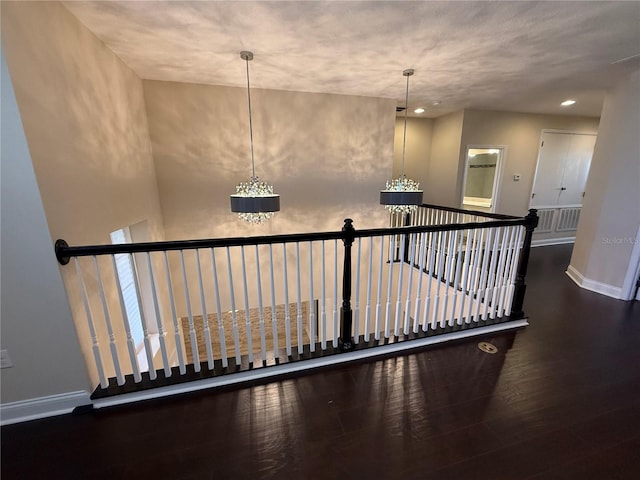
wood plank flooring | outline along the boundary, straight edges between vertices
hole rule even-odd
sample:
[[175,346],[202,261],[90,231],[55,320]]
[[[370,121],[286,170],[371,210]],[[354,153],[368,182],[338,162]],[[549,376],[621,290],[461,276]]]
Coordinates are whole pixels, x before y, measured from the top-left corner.
[[2,479],[361,479],[518,480],[593,479],[640,479],[640,304],[621,302],[580,289],[564,274],[572,246],[538,247],[532,251],[525,308],[532,324],[526,329],[489,338],[500,350],[494,356],[477,350],[477,339],[404,356],[334,368],[281,381],[240,389],[209,391],[76,415],[69,415],[1,428]]

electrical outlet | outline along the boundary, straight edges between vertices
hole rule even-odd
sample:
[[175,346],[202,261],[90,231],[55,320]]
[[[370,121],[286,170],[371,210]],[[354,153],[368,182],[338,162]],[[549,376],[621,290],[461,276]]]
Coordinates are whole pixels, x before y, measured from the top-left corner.
[[13,367],[13,364],[7,350],[6,349],[2,349],[1,351],[0,349],[0,368],[4,369],[5,368]]

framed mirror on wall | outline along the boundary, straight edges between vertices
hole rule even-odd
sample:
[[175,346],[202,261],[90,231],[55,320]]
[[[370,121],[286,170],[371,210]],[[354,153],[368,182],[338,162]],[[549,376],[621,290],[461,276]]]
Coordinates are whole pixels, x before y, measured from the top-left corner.
[[502,167],[506,146],[467,146],[461,204],[461,208],[486,212],[494,212],[497,204]]

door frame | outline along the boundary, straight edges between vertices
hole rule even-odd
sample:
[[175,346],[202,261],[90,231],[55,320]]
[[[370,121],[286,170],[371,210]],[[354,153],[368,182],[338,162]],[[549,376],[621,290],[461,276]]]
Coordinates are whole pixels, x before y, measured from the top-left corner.
[[508,147],[507,145],[485,144],[468,144],[465,149],[462,182],[459,201],[460,208],[463,208],[464,196],[466,184],[469,158],[468,154],[470,149],[497,149],[501,150],[502,154],[498,156],[492,194],[492,205],[490,211],[491,213],[495,213],[497,204],[500,197],[503,172],[503,168],[507,155]]
[[625,275],[621,292],[621,300],[631,301],[640,299],[640,290],[638,293],[638,297],[635,297],[636,289],[636,282],[640,275],[640,225],[638,228],[627,271]]
[[[595,136],[597,142],[597,131],[579,130],[548,129],[542,129],[539,137],[538,146],[538,151],[533,179],[530,185],[528,200],[529,208],[532,208],[532,197],[536,180],[538,175],[539,166],[543,137],[545,133],[565,134],[582,135],[590,135]],[[536,209],[552,208],[556,208],[556,206],[537,206]]]

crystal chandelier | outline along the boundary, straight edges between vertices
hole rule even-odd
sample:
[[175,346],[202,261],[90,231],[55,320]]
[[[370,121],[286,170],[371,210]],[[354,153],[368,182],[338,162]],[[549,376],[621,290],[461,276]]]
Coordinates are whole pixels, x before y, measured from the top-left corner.
[[237,213],[240,219],[254,224],[258,224],[268,220],[273,217],[274,213],[280,210],[280,196],[273,193],[273,186],[259,179],[255,174],[254,149],[253,138],[250,88],[249,73],[249,61],[253,59],[253,53],[249,51],[241,51],[240,56],[246,63],[247,86],[251,153],[252,175],[248,181],[242,182],[236,186],[236,193],[230,196],[231,207],[231,211]]
[[384,205],[388,212],[404,214],[409,213],[417,209],[417,206],[422,204],[423,191],[419,189],[419,183],[406,177],[405,172],[405,160],[406,140],[408,101],[409,79],[414,73],[414,69],[408,69],[403,71],[403,76],[407,77],[405,100],[403,139],[402,160],[402,173],[400,177],[386,182],[386,188],[380,192],[380,204]]

